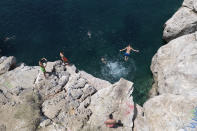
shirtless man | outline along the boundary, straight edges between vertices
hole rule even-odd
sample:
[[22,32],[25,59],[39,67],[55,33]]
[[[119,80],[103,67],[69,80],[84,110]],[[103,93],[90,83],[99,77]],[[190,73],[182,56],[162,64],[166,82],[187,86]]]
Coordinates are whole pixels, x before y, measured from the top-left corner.
[[136,50],[131,47],[130,44],[125,48],[120,50],[121,51],[127,50],[126,51],[124,54],[125,57],[125,61],[128,61],[128,57],[130,56],[130,52],[132,51],[139,52],[139,50]]
[[68,59],[64,56],[63,52],[60,52],[60,56],[62,60],[65,65],[69,65],[69,63]]
[[113,115],[111,113],[109,116],[109,119],[104,122],[105,125],[110,128],[114,128],[117,123],[115,119],[113,119]]

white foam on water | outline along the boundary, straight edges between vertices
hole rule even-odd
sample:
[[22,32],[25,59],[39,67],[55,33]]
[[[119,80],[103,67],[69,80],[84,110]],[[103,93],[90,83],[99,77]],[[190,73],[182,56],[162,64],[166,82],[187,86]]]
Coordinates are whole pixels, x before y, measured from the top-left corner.
[[130,61],[132,62],[126,63],[123,61],[119,62],[121,61],[108,61],[106,65],[105,63],[101,68],[101,72],[104,78],[104,79],[109,80],[117,80],[121,78],[121,77],[125,78],[123,77],[127,77],[128,74],[135,71],[136,69],[136,68],[135,64],[133,60]]

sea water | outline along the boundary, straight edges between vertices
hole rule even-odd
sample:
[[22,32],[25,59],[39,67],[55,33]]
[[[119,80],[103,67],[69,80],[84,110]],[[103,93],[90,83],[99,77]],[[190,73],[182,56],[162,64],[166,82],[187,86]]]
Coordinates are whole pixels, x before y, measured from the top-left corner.
[[[59,59],[59,52],[63,51],[66,57],[81,70],[83,70],[95,76],[109,81],[113,83],[117,81],[122,77],[126,79],[134,82],[134,99],[138,104],[142,104],[147,99],[147,95],[153,81],[150,69],[151,59],[158,49],[163,44],[162,37],[163,25],[177,10],[181,6],[182,0],[31,0],[0,0],[0,49],[2,49],[1,54],[8,56],[13,55],[17,57],[18,62],[24,62],[29,65],[38,65],[38,60],[43,57],[46,57],[49,61],[53,61]],[[124,60],[123,52],[118,51],[128,45],[130,42],[134,49],[140,50],[139,53],[132,52],[127,63]],[[105,58],[107,62],[105,64],[101,62],[101,58]],[[15,38],[5,41],[5,37],[11,37]]]

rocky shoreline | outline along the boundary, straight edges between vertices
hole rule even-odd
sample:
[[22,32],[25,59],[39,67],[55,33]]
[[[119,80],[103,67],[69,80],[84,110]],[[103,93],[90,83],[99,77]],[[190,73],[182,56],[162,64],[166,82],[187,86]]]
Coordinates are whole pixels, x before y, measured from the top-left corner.
[[[142,107],[133,102],[132,91],[133,93],[133,83],[124,79],[120,79],[117,83],[112,84],[107,81],[99,79],[83,71],[78,71],[74,65],[70,66],[65,66],[61,61],[49,62],[47,64],[46,70],[48,73],[48,77],[46,80],[37,66],[27,66],[23,64],[16,66],[16,61],[15,57],[0,57],[0,64],[0,131],[77,131],[110,131],[114,130],[121,131],[197,131],[197,42],[197,0],[184,0],[182,7],[165,23],[163,37],[168,43],[160,48],[154,56],[152,60],[151,69],[154,79],[154,83],[150,92],[150,99],[147,100]],[[108,128],[103,124],[109,114],[113,114],[114,118],[121,121],[123,125],[117,128]]]

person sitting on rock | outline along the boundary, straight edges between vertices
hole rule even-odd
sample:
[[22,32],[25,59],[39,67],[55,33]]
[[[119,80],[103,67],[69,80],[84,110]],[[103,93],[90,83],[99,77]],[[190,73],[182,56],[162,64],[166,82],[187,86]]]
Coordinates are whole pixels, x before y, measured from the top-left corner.
[[113,115],[111,113],[109,116],[109,119],[104,122],[105,123],[107,127],[112,128],[114,128],[115,127],[117,123],[115,119],[113,119]]
[[44,61],[47,62],[47,59],[46,58],[42,58],[39,62],[39,64],[40,68],[43,73],[45,78],[46,78],[46,72],[45,68],[47,65],[46,63],[44,66]]
[[60,56],[64,64],[68,65],[69,64],[68,60],[61,51],[60,53]]

